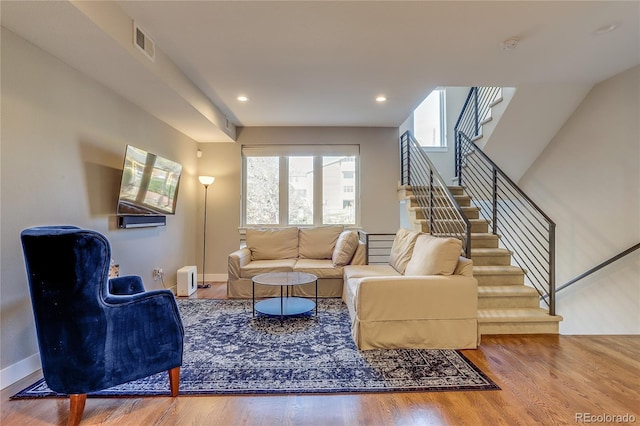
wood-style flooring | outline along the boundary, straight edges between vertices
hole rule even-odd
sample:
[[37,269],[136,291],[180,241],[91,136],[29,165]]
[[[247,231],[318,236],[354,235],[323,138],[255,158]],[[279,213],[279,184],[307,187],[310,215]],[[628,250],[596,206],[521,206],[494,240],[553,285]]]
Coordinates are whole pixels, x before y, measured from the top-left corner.
[[[640,336],[590,336],[514,335],[510,336],[484,336],[479,349],[462,351],[466,356],[502,388],[498,391],[358,394],[338,395],[248,396],[199,396],[87,399],[82,425],[313,425],[574,425],[584,423],[619,424],[625,421],[640,424]],[[41,376],[37,373],[5,389],[0,393],[1,425],[63,425],[68,420],[68,399],[47,399],[10,401],[9,397]],[[226,298],[224,283],[214,283],[211,288],[198,290],[192,297],[205,298]]]

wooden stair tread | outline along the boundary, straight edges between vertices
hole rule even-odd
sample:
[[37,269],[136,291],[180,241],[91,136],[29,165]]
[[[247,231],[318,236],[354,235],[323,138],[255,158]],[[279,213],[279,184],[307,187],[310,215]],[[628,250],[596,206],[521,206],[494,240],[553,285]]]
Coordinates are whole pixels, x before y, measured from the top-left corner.
[[499,308],[495,309],[478,309],[478,323],[503,322],[557,322],[562,321],[562,316],[556,315],[555,316],[549,315],[547,311],[541,308]]
[[472,258],[474,255],[479,256],[490,256],[512,254],[510,250],[503,248],[473,248],[473,245],[471,251]]
[[[460,206],[460,209],[464,212],[474,212],[479,211],[479,208],[475,206]],[[449,210],[453,209],[452,207],[444,206],[437,206],[433,209],[440,210]],[[419,210],[423,208],[424,207],[416,206],[411,206],[406,208],[413,210]]]
[[526,273],[523,269],[519,267],[511,265],[485,266],[479,266],[473,265],[473,275],[519,275]]
[[[488,221],[485,219],[468,219],[471,225],[476,224],[488,224]],[[434,219],[434,222],[446,223],[447,222],[457,222],[457,220],[451,219]],[[417,221],[424,222],[428,222],[428,219],[417,219]],[[478,233],[481,234],[486,234],[484,233]],[[472,235],[474,234],[473,232]]]
[[538,297],[538,292],[533,288],[528,286],[522,285],[502,286],[478,286],[478,297],[506,296],[521,297],[529,296],[533,296]]
[[[461,194],[465,191],[463,186],[455,185],[447,185],[447,187],[452,194]],[[398,191],[404,190],[405,191],[411,191],[413,187],[418,188],[425,188],[426,190],[426,186],[413,186],[406,184],[401,184],[403,185],[398,185]]]
[[500,237],[501,236],[491,233],[471,233],[472,240],[473,239],[499,239]]

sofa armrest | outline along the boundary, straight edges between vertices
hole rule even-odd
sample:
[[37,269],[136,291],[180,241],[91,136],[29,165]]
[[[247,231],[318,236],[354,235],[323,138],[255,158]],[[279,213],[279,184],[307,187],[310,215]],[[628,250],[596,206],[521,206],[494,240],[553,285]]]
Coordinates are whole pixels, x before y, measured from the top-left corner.
[[477,281],[474,277],[458,276],[435,276],[384,276],[359,278],[360,282],[355,297],[356,310],[358,317],[362,320],[388,320],[477,318]]
[[241,273],[241,268],[247,265],[251,260],[251,251],[246,248],[242,248],[231,253],[228,257],[228,280],[236,280],[240,279]]

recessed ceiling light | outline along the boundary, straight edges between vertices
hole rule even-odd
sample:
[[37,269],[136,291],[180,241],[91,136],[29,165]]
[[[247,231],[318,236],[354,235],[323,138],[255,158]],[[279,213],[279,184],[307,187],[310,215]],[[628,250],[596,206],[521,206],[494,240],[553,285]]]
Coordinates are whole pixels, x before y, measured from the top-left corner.
[[502,49],[502,50],[509,51],[513,50],[517,47],[519,43],[519,39],[512,37],[501,42],[500,45]]
[[611,24],[604,25],[596,29],[593,33],[593,34],[598,35],[602,35],[613,31],[619,26],[615,23],[611,23]]
[[246,102],[250,99],[246,96],[238,96],[237,99],[238,101],[242,102]]
[[380,95],[375,98],[376,102],[381,103],[386,102],[387,99],[386,96],[382,95]]

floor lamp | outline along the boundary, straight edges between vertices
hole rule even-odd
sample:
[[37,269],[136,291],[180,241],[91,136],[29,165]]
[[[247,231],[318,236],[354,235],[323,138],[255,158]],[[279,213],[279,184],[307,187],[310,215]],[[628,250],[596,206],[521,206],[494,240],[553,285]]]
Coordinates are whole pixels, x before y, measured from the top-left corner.
[[214,182],[215,178],[211,176],[199,176],[199,180],[202,185],[204,185],[205,190],[204,207],[203,235],[203,251],[202,274],[202,284],[197,287],[202,288],[208,288],[211,286],[205,283],[205,273],[206,251],[206,240],[207,218],[207,199],[208,187]]

